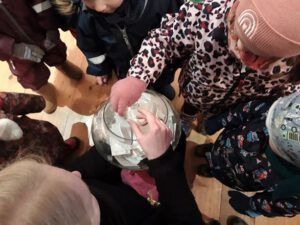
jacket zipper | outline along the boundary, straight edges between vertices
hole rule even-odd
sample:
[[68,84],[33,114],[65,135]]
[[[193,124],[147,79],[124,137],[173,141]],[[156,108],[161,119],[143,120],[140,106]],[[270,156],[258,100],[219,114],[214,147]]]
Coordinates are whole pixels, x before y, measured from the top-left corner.
[[[133,49],[128,36],[126,30],[126,26],[124,26],[123,30],[120,26],[116,25],[116,26],[120,31],[122,34],[123,39],[126,44],[127,47],[131,55],[132,58],[135,55],[133,51]],[[140,14],[137,20],[139,20],[142,16],[143,15],[145,10],[148,3],[148,0],[146,0],[144,4],[143,9]]]
[[116,26],[120,31],[122,34],[123,39],[126,44],[127,47],[132,57],[134,56],[134,54],[131,43],[130,44],[129,38],[126,31],[126,27],[125,25],[123,29],[117,25]]
[[21,27],[14,18],[8,11],[5,7],[4,8],[3,2],[4,1],[0,0],[0,10],[4,11],[3,12],[8,18],[12,24],[14,26],[21,37],[22,38],[26,40],[26,42],[30,43],[31,44],[33,43],[32,39],[29,37]]

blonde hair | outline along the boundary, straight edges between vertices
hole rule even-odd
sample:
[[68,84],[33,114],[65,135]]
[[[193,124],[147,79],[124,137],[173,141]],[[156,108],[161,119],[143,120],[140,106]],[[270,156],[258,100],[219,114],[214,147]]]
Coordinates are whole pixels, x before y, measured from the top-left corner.
[[77,9],[77,8],[76,4],[75,6],[72,0],[52,0],[52,4],[54,5],[61,15],[67,15],[65,16],[71,15],[75,13]]
[[73,191],[66,183],[58,179],[54,176],[48,176],[47,169],[42,166],[46,166],[29,158],[15,163],[0,171],[0,224],[11,225],[91,225],[88,212],[83,203],[82,199],[77,192]]

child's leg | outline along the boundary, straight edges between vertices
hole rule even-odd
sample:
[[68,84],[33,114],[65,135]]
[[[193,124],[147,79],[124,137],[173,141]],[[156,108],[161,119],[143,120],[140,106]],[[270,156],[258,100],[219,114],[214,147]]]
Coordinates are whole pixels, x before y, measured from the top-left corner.
[[0,92],[0,109],[6,113],[12,114],[15,115],[25,115],[29,113],[41,112],[45,107],[45,103],[43,98],[42,97],[37,95],[20,93],[6,92]]
[[186,136],[189,136],[190,133],[192,128],[192,123],[197,119],[197,115],[198,111],[197,108],[196,108],[190,104],[186,102],[184,102],[183,107],[182,105],[180,116],[181,124],[182,128],[185,133]]

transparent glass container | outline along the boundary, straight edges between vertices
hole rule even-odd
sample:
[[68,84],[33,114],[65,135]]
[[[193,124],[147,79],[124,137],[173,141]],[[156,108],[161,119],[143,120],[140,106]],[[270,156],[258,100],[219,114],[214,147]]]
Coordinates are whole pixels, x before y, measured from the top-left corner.
[[[155,115],[165,123],[171,130],[173,135],[173,139],[171,144],[174,150],[178,143],[181,133],[181,129],[179,119],[179,114],[176,112],[171,103],[167,98],[153,91],[146,90],[138,101],[130,107],[128,109],[125,116],[121,117],[116,113],[113,110],[109,101],[103,103],[93,117],[92,126],[92,136],[96,149],[101,155],[103,157],[111,163],[121,168],[125,168],[133,170],[138,170],[147,169],[147,165],[145,163],[145,154],[137,141],[128,121],[128,119],[134,120],[139,124],[136,117],[139,108],[145,109]],[[144,126],[140,126],[141,132],[147,132],[148,125]]]

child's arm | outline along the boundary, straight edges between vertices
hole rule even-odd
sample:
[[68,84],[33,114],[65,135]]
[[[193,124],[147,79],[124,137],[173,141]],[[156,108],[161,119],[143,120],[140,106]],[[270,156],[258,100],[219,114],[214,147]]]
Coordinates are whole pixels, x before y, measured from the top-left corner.
[[87,71],[88,74],[96,76],[102,76],[106,75],[109,79],[111,76],[113,67],[108,58],[106,58],[105,43],[101,42],[96,33],[96,28],[91,27],[92,21],[88,20],[81,20],[78,27],[77,32],[77,45],[81,50],[87,59],[88,64]]
[[51,2],[48,0],[29,0],[28,3],[32,8],[38,16],[38,18],[40,26],[46,30],[54,30],[58,29],[59,25],[54,9],[52,6]]
[[175,59],[183,59],[195,51],[195,40],[197,38],[197,30],[202,28],[194,26],[201,17],[201,10],[202,4],[195,4],[190,2],[183,5],[177,14],[167,14],[162,20],[161,27],[150,32],[148,37],[144,39],[138,54],[131,60],[131,67],[128,72],[128,75],[142,80],[148,84],[155,81],[159,76],[166,65],[166,64],[170,63]]
[[223,128],[232,128],[237,127],[250,121],[261,116],[262,114],[266,113],[273,102],[273,99],[263,101],[261,100],[255,100],[245,103],[241,103],[218,115],[211,117],[203,122],[201,126],[202,132],[209,134],[213,134],[219,130]]
[[[199,18],[201,18],[201,13],[202,3],[196,4],[189,2],[184,4],[176,14],[167,14],[162,20],[160,28],[152,30],[147,38],[145,38],[137,55],[131,60],[127,78],[120,80],[114,84],[111,91],[110,100],[113,108],[118,114],[122,116],[125,114],[126,108],[137,101],[149,83],[154,83],[161,73],[166,65],[176,60],[182,61],[195,51],[195,39],[199,38],[198,30],[202,28],[194,25],[196,24],[200,24]],[[132,85],[139,88],[131,88],[127,85],[132,81]]]

